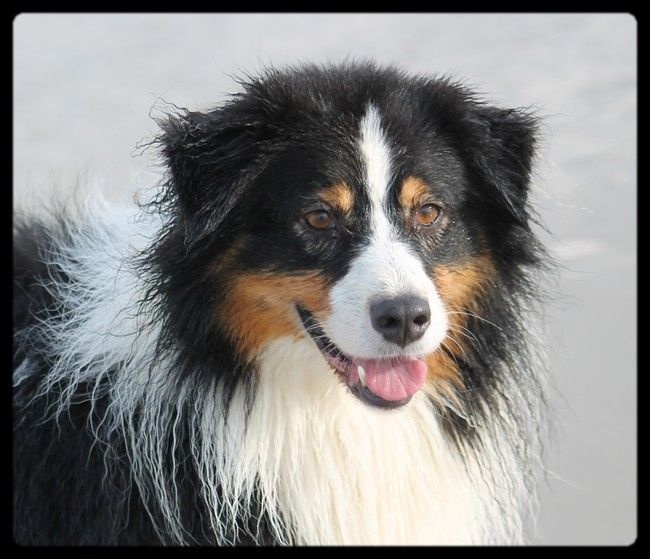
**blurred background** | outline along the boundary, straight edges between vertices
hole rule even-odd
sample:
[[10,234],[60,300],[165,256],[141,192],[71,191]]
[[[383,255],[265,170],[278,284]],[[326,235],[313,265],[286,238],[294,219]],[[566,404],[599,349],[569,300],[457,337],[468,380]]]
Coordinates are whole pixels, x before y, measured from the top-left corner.
[[547,480],[543,483],[537,544],[626,545],[636,540],[637,439],[636,424],[637,309],[636,212],[637,22],[630,14],[214,14],[127,15],[21,14],[14,20],[14,209],[43,204],[43,195],[55,188],[67,191],[80,181],[99,179],[109,196],[129,200],[137,189],[155,184],[160,171],[154,152],[136,148],[158,133],[149,113],[163,100],[196,110],[211,108],[239,89],[232,77],[287,63],[339,61],[348,56],[395,64],[409,72],[432,74],[448,73],[483,92],[489,101],[505,107],[533,106],[544,119],[543,136],[532,198],[549,232],[539,231],[561,268],[556,297],[548,312],[547,343],[554,389],[550,399],[554,407],[555,435],[547,444]]

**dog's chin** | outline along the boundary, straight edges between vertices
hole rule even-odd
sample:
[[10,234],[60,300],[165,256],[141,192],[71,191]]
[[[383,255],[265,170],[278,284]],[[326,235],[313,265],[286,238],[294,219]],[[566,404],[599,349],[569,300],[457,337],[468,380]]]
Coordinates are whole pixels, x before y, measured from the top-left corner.
[[325,361],[354,396],[372,407],[384,409],[394,409],[406,405],[423,384],[427,373],[427,366],[422,360],[409,356],[370,359],[351,356],[346,354],[326,335],[313,314],[297,304],[297,310],[305,330],[317,346]]

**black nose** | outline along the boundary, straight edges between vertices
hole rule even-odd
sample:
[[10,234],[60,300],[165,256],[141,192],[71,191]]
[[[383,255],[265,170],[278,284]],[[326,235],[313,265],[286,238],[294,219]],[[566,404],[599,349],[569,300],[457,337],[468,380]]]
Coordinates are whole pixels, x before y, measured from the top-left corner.
[[430,308],[427,301],[417,296],[408,295],[396,298],[379,300],[371,304],[370,310],[372,325],[386,340],[397,344],[403,347],[421,338],[430,324]]

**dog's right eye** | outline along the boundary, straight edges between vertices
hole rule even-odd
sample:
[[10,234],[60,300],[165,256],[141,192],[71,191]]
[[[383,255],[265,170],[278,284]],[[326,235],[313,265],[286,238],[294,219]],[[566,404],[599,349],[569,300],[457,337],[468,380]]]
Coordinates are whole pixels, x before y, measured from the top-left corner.
[[334,221],[333,217],[329,211],[321,209],[310,212],[306,214],[304,218],[307,224],[312,228],[318,230],[324,230],[332,228],[334,225]]

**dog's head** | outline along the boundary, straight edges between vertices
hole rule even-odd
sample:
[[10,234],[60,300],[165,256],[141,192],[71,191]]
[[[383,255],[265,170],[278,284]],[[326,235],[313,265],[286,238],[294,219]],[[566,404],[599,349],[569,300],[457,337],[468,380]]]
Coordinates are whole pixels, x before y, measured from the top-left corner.
[[392,408],[406,403],[427,379],[463,384],[455,357],[462,358],[465,342],[477,334],[466,330],[468,316],[479,316],[482,301],[496,283],[504,281],[503,271],[526,260],[527,192],[534,143],[535,123],[527,112],[487,107],[464,88],[444,80],[407,77],[395,70],[355,64],[328,68],[309,67],[282,72],[273,71],[245,85],[245,91],[214,111],[204,113],[186,112],[164,121],[163,148],[178,209],[177,230],[183,233],[183,257],[203,262],[196,270],[205,285],[217,286],[211,299],[195,309],[232,343],[237,353],[251,362],[270,341],[283,336],[311,337],[325,360],[356,396],[373,405]]

